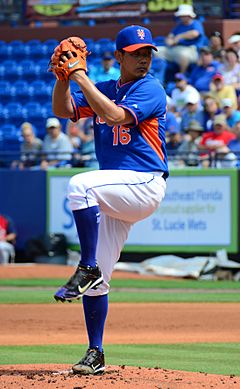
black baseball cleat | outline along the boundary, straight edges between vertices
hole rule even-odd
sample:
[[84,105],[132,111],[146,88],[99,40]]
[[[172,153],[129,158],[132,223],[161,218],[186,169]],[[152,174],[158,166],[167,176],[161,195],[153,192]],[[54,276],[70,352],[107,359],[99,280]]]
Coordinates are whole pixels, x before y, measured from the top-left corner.
[[54,297],[56,301],[60,301],[64,302],[67,301],[71,301],[75,299],[78,299],[83,296],[86,291],[90,289],[96,289],[103,281],[103,277],[101,272],[98,267],[94,267],[79,265],[75,272],[68,282],[55,293]]
[[84,357],[77,363],[72,367],[73,373],[84,375],[92,375],[101,374],[104,372],[105,368],[104,352],[99,350],[98,348],[94,348],[92,349],[88,349]]

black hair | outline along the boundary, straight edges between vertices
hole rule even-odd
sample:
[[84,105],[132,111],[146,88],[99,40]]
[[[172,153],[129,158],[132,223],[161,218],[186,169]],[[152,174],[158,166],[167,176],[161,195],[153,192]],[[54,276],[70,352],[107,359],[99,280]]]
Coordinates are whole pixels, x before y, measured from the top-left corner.
[[219,31],[213,31],[210,35],[209,39],[210,38],[213,37],[217,37],[219,38],[221,42],[221,46],[224,46],[224,41],[222,35]]

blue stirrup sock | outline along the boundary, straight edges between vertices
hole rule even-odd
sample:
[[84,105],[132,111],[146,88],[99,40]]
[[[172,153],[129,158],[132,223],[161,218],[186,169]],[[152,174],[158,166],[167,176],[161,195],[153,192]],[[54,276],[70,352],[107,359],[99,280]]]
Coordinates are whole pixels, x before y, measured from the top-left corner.
[[84,209],[78,210],[74,210],[73,213],[74,218],[77,230],[81,248],[81,257],[80,264],[87,266],[96,267],[96,251],[98,236],[98,232],[100,216],[100,211],[98,206],[94,206]]
[[103,346],[102,346],[104,327],[108,311],[108,294],[104,295],[98,296],[88,296],[86,295],[82,296],[85,319],[87,330],[89,341],[89,348],[97,348],[101,351],[103,350]]

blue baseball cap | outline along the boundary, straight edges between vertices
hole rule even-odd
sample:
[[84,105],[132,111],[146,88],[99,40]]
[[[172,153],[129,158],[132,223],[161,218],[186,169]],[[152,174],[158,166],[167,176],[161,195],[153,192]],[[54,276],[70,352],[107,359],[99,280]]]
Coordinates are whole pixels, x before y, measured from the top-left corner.
[[156,51],[158,51],[157,47],[153,45],[152,35],[150,31],[146,28],[138,25],[133,25],[126,27],[119,32],[116,39],[116,46],[117,50],[123,50],[128,52],[132,52],[139,49],[143,47],[150,47]]
[[186,76],[182,73],[176,73],[175,75],[175,79],[176,81],[181,80],[183,80],[188,81]]

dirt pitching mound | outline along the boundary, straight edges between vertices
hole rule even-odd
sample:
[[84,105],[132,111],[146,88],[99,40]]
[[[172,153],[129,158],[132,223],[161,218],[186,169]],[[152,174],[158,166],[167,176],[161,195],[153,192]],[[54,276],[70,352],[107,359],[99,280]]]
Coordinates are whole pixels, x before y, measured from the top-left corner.
[[204,373],[194,373],[175,371],[163,369],[120,366],[107,366],[107,370],[104,374],[96,376],[81,376],[72,374],[69,365],[17,365],[13,366],[4,366],[0,367],[0,380],[1,388],[5,389],[18,389],[22,388],[27,389],[33,388],[56,389],[75,389],[92,388],[103,389],[111,387],[115,387],[118,389],[127,388],[150,389],[158,388],[159,389],[187,389],[191,388],[198,389],[207,388],[205,389],[225,387],[227,389],[240,387],[240,377],[230,376],[213,375]]

